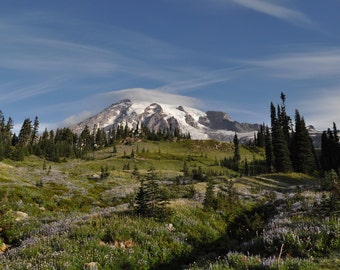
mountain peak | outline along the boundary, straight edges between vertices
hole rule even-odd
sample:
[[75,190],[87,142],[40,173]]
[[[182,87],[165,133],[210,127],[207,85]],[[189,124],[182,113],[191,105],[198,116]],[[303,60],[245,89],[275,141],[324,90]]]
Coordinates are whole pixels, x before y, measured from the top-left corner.
[[132,104],[132,103],[131,99],[121,99],[123,100],[119,100],[118,102],[112,104],[112,106],[122,104]]
[[110,106],[99,113],[83,121],[72,128],[75,132],[79,133],[84,129],[86,125],[92,130],[94,128],[103,128],[108,131],[113,127],[123,124],[128,124],[130,128],[136,128],[138,124],[146,126],[151,130],[162,130],[166,128],[178,129],[183,133],[190,133],[192,139],[215,139],[223,141],[231,141],[236,131],[240,134],[248,132],[253,136],[253,132],[259,129],[259,125],[255,124],[240,123],[232,120],[226,113],[218,111],[209,111],[206,113],[194,108],[185,106],[151,102],[134,102],[129,99],[123,99],[118,102],[114,103]]

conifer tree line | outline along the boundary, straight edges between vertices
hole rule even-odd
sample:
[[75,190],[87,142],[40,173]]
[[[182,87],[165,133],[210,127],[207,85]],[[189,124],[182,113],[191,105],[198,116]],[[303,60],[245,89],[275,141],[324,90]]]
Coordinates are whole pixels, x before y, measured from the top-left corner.
[[36,116],[33,122],[30,118],[25,118],[18,135],[13,132],[13,121],[10,117],[6,120],[2,112],[0,110],[0,160],[6,159],[23,160],[25,156],[33,154],[45,158],[50,161],[59,162],[64,159],[71,158],[87,158],[88,154],[104,147],[113,146],[118,142],[130,138],[138,138],[156,141],[169,140],[176,138],[183,139],[190,139],[190,133],[182,134],[178,128],[169,127],[159,131],[151,130],[145,126],[141,126],[137,124],[136,128],[130,128],[127,123],[118,125],[113,127],[108,131],[95,127],[91,131],[87,125],[80,134],[74,133],[71,129],[66,127],[48,131],[46,128],[41,135],[38,133],[39,129],[39,120]]
[[[241,160],[239,149],[239,141],[236,133],[233,141],[235,149],[233,158],[221,160],[220,165],[239,171],[242,164],[247,175],[250,170],[254,173],[273,172],[291,172],[312,173],[321,169],[325,171],[334,170],[338,175],[340,171],[340,145],[338,131],[334,122],[333,128],[323,132],[321,140],[321,154],[317,155],[305,124],[304,119],[296,109],[294,121],[287,113],[285,93],[280,93],[281,103],[276,106],[271,102],[270,107],[270,126],[262,125],[256,135],[254,141],[254,145],[265,149],[265,161],[255,160],[251,162]],[[75,133],[69,128],[61,128],[54,130],[45,130],[42,134],[38,134],[39,126],[39,120],[36,116],[33,121],[29,118],[25,118],[18,135],[13,132],[13,121],[9,116],[7,120],[0,110],[0,160],[5,159],[21,160],[26,156],[32,154],[57,162],[69,158],[87,158],[88,154],[104,147],[115,146],[117,142],[130,138],[138,138],[156,141],[169,140],[176,138],[190,139],[190,134],[184,134],[176,127],[171,126],[162,130],[151,130],[146,126],[138,124],[134,128],[130,128],[127,122],[114,126],[108,131],[95,126],[91,131],[87,125],[80,134]]]
[[297,172],[311,174],[319,169],[318,160],[315,150],[303,117],[302,117],[297,109],[295,111],[295,118],[293,122],[292,118],[287,114],[286,103],[286,95],[281,91],[281,103],[276,106],[272,102],[270,105],[270,113],[271,127],[263,125],[258,133],[256,143],[258,147],[265,146],[265,163],[267,172]]
[[280,97],[281,103],[275,106],[271,101],[270,108],[270,126],[263,124],[254,136],[254,140],[247,146],[264,148],[265,156],[265,160],[253,160],[249,162],[247,159],[241,160],[239,153],[239,142],[236,133],[233,140],[234,146],[234,157],[221,159],[219,165],[247,175],[251,175],[264,173],[281,172],[283,173],[296,172],[311,174],[319,172],[324,173],[333,169],[340,176],[340,141],[337,128],[335,123],[333,123],[333,128],[323,132],[321,139],[321,151],[315,149],[304,119],[296,108],[294,120],[287,114],[286,101],[286,96],[282,91]]
[[333,129],[328,128],[328,130],[323,132],[322,134],[321,141],[321,166],[324,171],[329,171],[334,170],[339,176],[340,172],[340,144],[339,140],[338,131],[335,123],[333,123]]
[[257,147],[265,147],[265,164],[267,172],[299,172],[309,174],[320,171],[325,172],[333,170],[339,175],[340,171],[340,146],[337,127],[333,122],[333,128],[323,132],[321,138],[321,150],[319,155],[315,149],[304,119],[296,108],[294,121],[287,113],[286,106],[286,98],[285,94],[281,92],[281,103],[276,106],[272,103],[270,105],[270,111],[271,127],[262,125],[254,141]]

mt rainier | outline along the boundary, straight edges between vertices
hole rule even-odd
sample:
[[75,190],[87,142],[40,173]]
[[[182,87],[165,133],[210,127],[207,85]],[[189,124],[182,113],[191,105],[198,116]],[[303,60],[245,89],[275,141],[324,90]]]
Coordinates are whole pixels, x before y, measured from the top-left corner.
[[139,125],[147,126],[151,130],[162,130],[169,127],[178,128],[183,133],[190,133],[192,139],[215,139],[221,141],[231,141],[236,131],[239,138],[244,138],[253,137],[255,131],[259,130],[259,124],[240,123],[232,120],[226,113],[217,111],[209,111],[205,113],[197,109],[190,107],[178,105],[172,105],[164,103],[133,102],[129,99],[124,99],[106,108],[99,113],[71,127],[73,131],[80,133],[87,125],[91,131],[93,128],[104,128],[104,130],[108,130],[121,124],[127,123],[130,128],[135,128]]

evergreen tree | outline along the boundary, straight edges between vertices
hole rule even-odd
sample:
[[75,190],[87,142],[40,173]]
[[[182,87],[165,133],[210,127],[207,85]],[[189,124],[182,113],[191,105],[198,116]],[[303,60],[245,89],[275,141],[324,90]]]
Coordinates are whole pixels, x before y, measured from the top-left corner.
[[136,164],[134,164],[134,168],[132,174],[137,177],[137,180],[140,176],[140,174],[138,168]]
[[104,129],[98,128],[96,132],[95,139],[95,144],[97,149],[101,149],[103,147],[107,145],[106,135]]
[[3,160],[5,157],[5,141],[4,137],[5,123],[5,119],[1,111],[0,112],[0,160]]
[[262,148],[263,147],[265,147],[265,126],[264,124],[260,126],[260,130],[257,133],[255,145]]
[[13,123],[11,118],[8,118],[8,120],[6,124],[5,118],[2,112],[0,110],[0,160],[10,157],[11,153],[12,137],[12,133],[11,131],[13,127]]
[[333,123],[333,134],[334,142],[338,143],[339,141],[338,131],[336,125],[334,121]]
[[[289,144],[290,142],[290,117],[286,113],[286,108],[285,103],[286,97],[281,91],[282,106],[277,105],[277,110],[272,102],[270,106],[271,124],[271,134],[273,149],[274,163],[274,167],[276,171],[281,172],[288,172],[292,171],[292,164],[290,158]],[[269,150],[269,143],[267,147],[268,155],[267,166],[269,170],[270,155]]]
[[323,171],[329,171],[333,169],[339,176],[340,170],[340,147],[339,138],[338,138],[336,125],[337,124],[333,123],[333,129],[332,131],[329,127],[328,130],[323,132],[321,139],[321,152],[320,161]]
[[18,145],[19,141],[18,137],[15,132],[12,137],[11,142],[12,146],[14,146]]
[[270,127],[266,126],[265,139],[265,150],[266,162],[267,172],[271,173],[273,171],[274,163],[274,158],[273,149],[272,140],[269,128]]
[[236,133],[235,133],[233,141],[234,145],[234,154],[233,159],[236,172],[237,170],[238,172],[239,167],[239,163],[241,159],[240,152],[240,150],[239,141]]
[[102,179],[106,179],[109,175],[110,173],[109,172],[108,165],[104,166],[101,166],[101,171],[100,178]]
[[94,150],[93,145],[93,141],[94,143],[93,137],[90,132],[88,127],[87,124],[79,137],[78,144],[78,148],[80,149],[81,157],[84,157],[89,151]]
[[278,111],[278,119],[282,128],[283,133],[287,143],[288,146],[290,142],[291,123],[291,118],[287,115],[286,110],[286,106],[285,102],[286,100],[286,96],[282,91],[280,96],[282,103],[280,108]]
[[234,159],[237,163],[238,162],[241,160],[240,154],[240,150],[238,137],[236,133],[235,133],[233,141],[234,145]]
[[23,161],[25,156],[27,153],[24,147],[19,146],[19,144],[17,144],[11,154],[10,158],[17,161]]
[[148,215],[151,217],[160,217],[163,206],[162,208],[162,198],[158,183],[156,179],[152,178],[150,178],[145,182],[146,184],[147,197],[148,205]]
[[198,169],[192,169],[192,178],[195,180],[201,181],[205,180],[205,175],[204,177],[203,171],[201,166],[198,166]]
[[250,172],[249,169],[249,165],[247,159],[248,158],[245,158],[244,163],[244,173],[247,177],[248,176]]
[[127,122],[126,121],[123,133],[123,137],[124,139],[130,136],[130,129]]
[[30,144],[32,147],[35,142],[36,141],[39,129],[39,121],[37,116],[36,115],[33,125],[31,135],[31,140]]
[[274,127],[275,123],[277,122],[276,109],[273,103],[271,101],[270,107],[270,111],[271,123],[271,127]]
[[135,213],[146,217],[163,218],[168,214],[166,207],[168,200],[164,196],[161,191],[159,187],[158,182],[156,179],[156,174],[154,168],[150,166],[146,180],[142,181],[138,192],[136,196],[135,205]]
[[145,184],[145,182],[144,180],[142,181],[136,196],[135,203],[135,208],[134,210],[137,215],[146,216],[148,216],[149,212],[148,205],[148,199],[147,197],[148,195],[146,190],[147,188]]
[[295,131],[293,135],[292,141],[291,152],[291,159],[293,163],[294,169],[296,172],[309,173],[313,172],[316,168],[316,166],[313,148],[309,134],[307,128],[306,128],[304,119],[300,115],[298,110],[296,110],[295,115]]
[[118,124],[115,132],[115,140],[119,141],[119,140],[123,139],[124,131],[124,129],[122,125],[120,124]]
[[32,133],[32,127],[31,120],[28,118],[26,118],[23,123],[19,133],[18,139],[18,143],[20,147],[24,147],[27,146],[30,141]]
[[[30,144],[32,133],[32,127],[31,120],[28,118],[26,118],[23,123],[19,133],[18,139],[18,143],[16,146],[15,160],[22,160],[24,155],[25,156],[28,155],[30,151],[30,149],[28,148]],[[19,157],[21,158],[16,158]]]
[[114,127],[113,127],[109,130],[108,139],[108,144],[111,145],[115,144],[116,140],[116,131]]
[[183,162],[183,166],[182,170],[183,174],[185,177],[189,176],[189,169],[186,161]]
[[274,160],[275,170],[279,172],[291,172],[292,170],[292,166],[290,158],[290,154],[284,134],[280,125],[278,121],[274,122],[274,127],[272,127],[273,146]]
[[216,209],[216,199],[214,193],[214,183],[210,180],[209,180],[206,187],[205,197],[203,202],[203,206],[205,210],[207,210]]
[[50,154],[53,143],[53,141],[50,141],[49,138],[49,133],[47,129],[45,129],[40,139],[39,140],[39,144],[41,152],[41,153],[46,159],[50,160],[49,158],[49,154]]
[[134,149],[132,149],[130,154],[130,158],[133,159],[135,158],[135,154]]

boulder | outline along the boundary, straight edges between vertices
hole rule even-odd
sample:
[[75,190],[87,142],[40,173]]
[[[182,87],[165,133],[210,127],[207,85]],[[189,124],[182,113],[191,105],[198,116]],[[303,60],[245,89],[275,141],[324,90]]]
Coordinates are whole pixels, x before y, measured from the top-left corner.
[[2,243],[0,247],[0,254],[4,254],[10,247],[10,246],[4,243]]
[[15,221],[21,221],[29,218],[28,214],[24,212],[19,211],[15,211],[17,212],[14,212]]
[[173,224],[171,223],[167,224],[166,223],[166,227],[170,232],[175,231],[175,228]]
[[88,263],[85,263],[83,269],[96,270],[98,270],[99,269],[98,264],[97,262],[92,262]]

